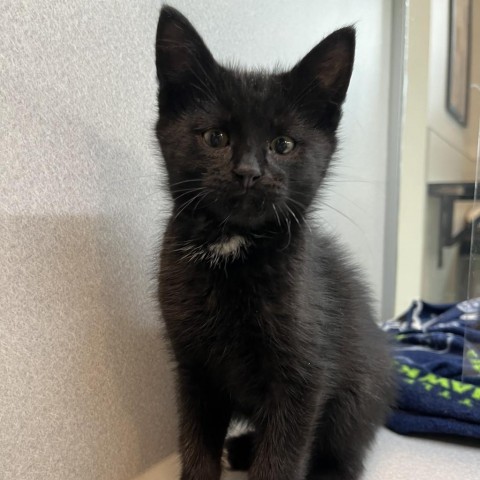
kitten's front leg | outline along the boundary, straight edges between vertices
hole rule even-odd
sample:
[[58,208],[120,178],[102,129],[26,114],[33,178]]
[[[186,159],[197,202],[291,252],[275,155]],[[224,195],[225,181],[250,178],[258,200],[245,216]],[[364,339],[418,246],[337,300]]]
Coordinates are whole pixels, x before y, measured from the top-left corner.
[[180,435],[180,450],[182,462],[182,471],[181,480],[219,480],[221,475],[221,457],[223,445],[231,415],[230,403],[212,386],[206,377],[199,372],[183,368],[178,371],[179,393]]
[[308,465],[318,409],[317,395],[312,392],[301,392],[297,390],[294,397],[289,396],[285,391],[280,394],[276,394],[274,399],[269,400],[262,413],[262,417],[256,421],[257,433],[256,451],[252,465],[249,471],[249,480],[304,480]]

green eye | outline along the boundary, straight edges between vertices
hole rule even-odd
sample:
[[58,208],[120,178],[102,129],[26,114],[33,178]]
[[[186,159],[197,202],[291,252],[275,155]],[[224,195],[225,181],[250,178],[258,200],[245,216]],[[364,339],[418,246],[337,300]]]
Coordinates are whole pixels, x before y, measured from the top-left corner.
[[291,152],[295,148],[295,144],[294,140],[287,136],[279,136],[272,141],[270,146],[272,150],[279,154],[283,155]]
[[218,129],[210,129],[203,133],[203,139],[207,145],[213,148],[223,148],[229,144],[229,140],[228,135],[224,132]]

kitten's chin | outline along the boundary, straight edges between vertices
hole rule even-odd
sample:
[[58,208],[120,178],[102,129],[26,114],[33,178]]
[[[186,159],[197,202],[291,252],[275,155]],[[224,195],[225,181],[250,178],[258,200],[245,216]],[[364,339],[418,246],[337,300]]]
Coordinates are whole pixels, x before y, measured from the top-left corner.
[[257,230],[267,223],[267,215],[264,213],[256,214],[250,213],[244,212],[246,213],[232,213],[228,221],[229,224],[235,226],[240,227],[245,230]]

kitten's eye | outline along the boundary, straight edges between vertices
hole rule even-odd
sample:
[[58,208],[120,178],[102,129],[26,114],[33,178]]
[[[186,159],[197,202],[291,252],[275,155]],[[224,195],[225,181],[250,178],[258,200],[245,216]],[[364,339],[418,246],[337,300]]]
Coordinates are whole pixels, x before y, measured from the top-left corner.
[[203,139],[207,145],[213,148],[222,148],[228,145],[229,141],[228,135],[224,132],[218,129],[210,129],[203,133]]
[[287,136],[281,136],[274,139],[271,143],[271,149],[277,153],[283,155],[289,153],[294,149],[295,145],[294,140]]

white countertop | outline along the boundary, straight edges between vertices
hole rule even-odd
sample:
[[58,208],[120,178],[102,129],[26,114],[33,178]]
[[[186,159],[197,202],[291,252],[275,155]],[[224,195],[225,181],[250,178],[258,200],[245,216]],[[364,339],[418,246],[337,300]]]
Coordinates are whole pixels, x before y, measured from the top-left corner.
[[[463,442],[438,440],[401,436],[383,428],[379,433],[375,444],[371,451],[366,463],[366,470],[362,480],[480,480],[480,441],[474,442]],[[173,454],[165,460],[135,480],[174,480],[179,478],[178,458]],[[247,474],[230,472],[225,474],[224,480],[247,480]]]

